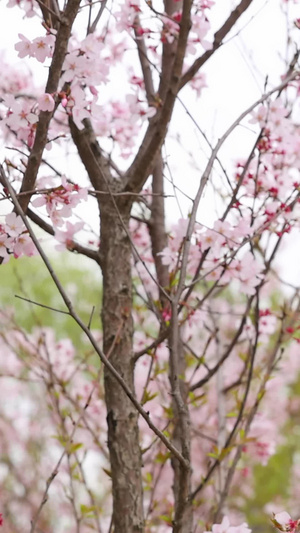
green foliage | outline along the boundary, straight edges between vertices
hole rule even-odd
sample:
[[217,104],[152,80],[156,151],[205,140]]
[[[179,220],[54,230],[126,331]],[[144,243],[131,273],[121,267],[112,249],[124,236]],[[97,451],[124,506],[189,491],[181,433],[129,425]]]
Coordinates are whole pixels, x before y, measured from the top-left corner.
[[[1,272],[0,297],[3,309],[13,310],[15,321],[19,326],[30,332],[34,327],[50,327],[55,329],[57,339],[70,337],[77,348],[82,348],[85,344],[82,333],[79,328],[70,316],[28,302],[16,297],[17,296],[63,311],[68,311],[50,275],[40,257],[24,258],[16,260],[12,259],[6,264],[1,266]],[[59,259],[51,260],[55,271],[78,313],[85,323],[88,324],[94,306],[95,308],[92,320],[91,329],[100,329],[101,276],[92,266],[91,262],[80,257],[75,257],[66,252]]]
[[270,459],[267,466],[256,465],[255,470],[255,489],[257,498],[263,505],[271,501],[279,494],[283,499],[288,496],[289,479],[293,460],[293,455],[290,444],[280,447],[277,453],[273,456]]
[[[254,466],[253,471],[254,478],[252,499],[247,496],[243,510],[252,529],[253,533],[274,533],[274,524],[272,524],[272,517],[265,510],[267,503],[271,511],[273,503],[275,512],[279,509],[292,513],[289,507],[293,493],[293,468],[299,457],[299,423],[300,417],[297,409],[291,409],[287,420],[283,429],[284,441],[277,449],[275,454],[271,456],[266,466],[258,465]],[[296,381],[289,389],[289,399],[298,398],[300,394],[300,380],[299,377]],[[239,497],[239,493],[231,494],[231,501],[234,507],[235,499]],[[242,440],[244,435],[240,435]]]
[[146,403],[150,401],[156,397],[157,397],[158,393],[152,393],[146,389],[143,394],[142,400],[141,401],[141,405],[145,405]]
[[[291,409],[283,430],[284,439],[284,443],[278,447],[276,453],[269,460],[267,466],[256,465],[254,468],[254,487],[253,498],[248,500],[245,509],[248,521],[252,526],[253,532],[261,533],[274,533],[274,527],[272,524],[271,517],[266,514],[264,510],[266,504],[271,503],[277,504],[283,510],[290,512],[289,504],[293,495],[292,481],[293,473],[293,468],[298,459],[300,450],[299,443],[299,426],[300,418],[298,409]],[[289,400],[298,399],[300,395],[300,375],[297,380],[289,387]]]
[[293,456],[294,446],[290,442],[286,445],[280,447],[275,455],[271,457],[266,466],[256,465],[254,468],[254,494],[253,498],[247,501],[246,509],[245,509],[248,521],[251,524],[253,531],[268,533],[274,533],[274,528],[269,520],[270,517],[264,512],[265,505],[271,502],[276,502],[277,497],[280,496],[280,501],[284,502],[289,496],[290,475],[293,461]]

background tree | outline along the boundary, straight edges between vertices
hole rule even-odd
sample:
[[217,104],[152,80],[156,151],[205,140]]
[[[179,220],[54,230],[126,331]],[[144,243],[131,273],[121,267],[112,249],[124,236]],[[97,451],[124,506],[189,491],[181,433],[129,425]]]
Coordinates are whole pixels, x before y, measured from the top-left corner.
[[[165,226],[165,181],[170,171],[163,149],[176,102],[185,106],[178,95],[190,83],[199,96],[206,83],[202,69],[229,37],[254,0],[236,2],[210,39],[210,17],[219,10],[211,1],[169,0],[163,3],[109,2],[9,0],[7,9],[17,4],[27,16],[42,20],[43,34],[30,40],[21,33],[15,47],[20,58],[29,57],[49,66],[43,90],[8,66],[3,67],[1,114],[2,135],[10,149],[1,168],[2,195],[7,207],[1,227],[0,254],[4,263],[12,256],[40,254],[66,306],[62,312],[75,320],[89,342],[86,355],[77,361],[73,347],[66,341],[57,343],[46,330],[23,335],[19,327],[6,318],[2,339],[14,363],[11,374],[21,379],[42,381],[46,387],[50,412],[57,430],[56,437],[63,451],[46,480],[46,490],[35,487],[24,503],[32,531],[49,527],[43,510],[53,480],[66,461],[69,484],[68,497],[78,532],[88,527],[120,533],[172,530],[176,533],[190,533],[208,522],[220,521],[230,486],[237,486],[246,468],[236,470],[248,454],[267,462],[288,409],[278,401],[279,424],[271,420],[272,399],[264,399],[270,379],[282,363],[290,367],[298,340],[298,288],[287,305],[280,296],[274,303],[274,259],[285,234],[298,225],[299,171],[299,133],[294,109],[298,96],[298,51],[290,45],[298,23],[289,22],[287,58],[282,78],[272,87],[267,80],[259,98],[236,118],[216,143],[208,157],[188,213],[168,235]],[[92,332],[93,316],[86,323],[79,307],[59,279],[29,221],[59,241],[59,247],[89,257],[101,270],[101,321],[101,334]],[[112,482],[112,516],[106,526],[106,513],[101,511],[107,490],[103,490],[99,502],[89,486],[83,464],[86,451],[95,445]],[[250,125],[254,125],[250,154],[228,171],[218,157],[222,146],[239,124]],[[219,205],[212,228],[206,227],[198,206],[211,177]],[[91,345],[102,363],[98,373],[90,349]],[[277,527],[291,527],[286,518],[278,515]],[[297,376],[285,373],[284,387],[289,386]],[[57,170],[57,158],[66,151],[70,154]],[[33,388],[32,404],[38,403],[40,387]],[[119,99],[114,96],[115,86],[121,82],[123,91]],[[85,436],[82,443],[74,438],[81,430]],[[14,513],[7,502],[7,514],[12,521]],[[102,406],[91,407],[94,395]],[[27,449],[36,441],[28,434]],[[225,520],[222,531],[234,529]],[[215,180],[217,164],[221,169],[221,177]],[[108,430],[104,430],[104,403]],[[13,465],[7,448],[7,466]],[[106,439],[110,453],[107,467]],[[28,479],[18,483],[28,486]]]

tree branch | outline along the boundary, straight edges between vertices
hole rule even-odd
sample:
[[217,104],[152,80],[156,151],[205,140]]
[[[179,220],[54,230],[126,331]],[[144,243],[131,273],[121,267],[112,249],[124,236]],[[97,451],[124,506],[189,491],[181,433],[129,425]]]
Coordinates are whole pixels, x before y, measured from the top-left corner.
[[134,29],[136,40],[135,40],[137,47],[139,57],[140,65],[142,70],[145,87],[147,99],[149,104],[154,101],[155,92],[150,64],[147,54],[147,50],[144,38],[140,35],[139,31],[141,28],[140,19],[138,15],[136,15],[134,23]]
[[[57,34],[53,56],[49,70],[48,79],[46,86],[45,92],[52,94],[57,91],[63,64],[67,51],[68,43],[70,38],[72,26],[78,11],[81,0],[69,0],[66,8],[64,12],[61,16],[61,22]],[[47,136],[50,123],[53,116],[53,112],[41,111],[37,125],[35,139],[28,161],[20,192],[24,192],[34,189],[37,176],[41,163],[43,152],[47,143]],[[21,208],[26,212],[28,206],[30,201],[30,196],[25,196],[20,199]]]
[[[43,15],[44,21],[47,26],[51,28],[55,28],[58,26],[57,25],[56,21],[61,22],[59,10],[57,4],[55,0],[52,0],[52,7],[50,7],[50,4],[51,0],[36,0],[38,4],[39,4]],[[53,16],[54,18],[56,22],[55,22],[52,19]]]
[[[100,265],[100,257],[97,251],[92,250],[72,240],[72,245],[69,245],[68,248],[69,251],[78,253],[86,256],[95,261]],[[42,229],[49,234],[53,236],[56,234],[52,226],[45,221],[38,215],[29,208],[27,210],[27,214],[30,219],[31,220]]]
[[222,44],[223,40],[230,31],[240,17],[248,8],[251,4],[253,0],[242,0],[238,6],[233,10],[228,18],[219,30],[215,33],[213,45],[211,49],[206,51],[204,54],[194,61],[193,65],[189,68],[181,78],[179,86],[180,90],[193,78],[198,71]]
[[161,107],[157,111],[156,115],[149,121],[149,125],[143,140],[134,160],[126,174],[126,183],[125,190],[139,192],[153,169],[156,156],[163,143],[165,138],[179,88],[180,79],[187,42],[191,24],[190,19],[190,15],[192,4],[191,0],[185,0],[183,4],[182,16],[177,46],[173,67],[169,75],[168,86],[166,91],[164,88],[165,97]]
[[107,2],[107,0],[101,0],[101,4],[98,12],[93,23],[92,24],[88,29],[88,34],[95,32],[95,31],[106,6]]
[[190,391],[194,391],[198,388],[200,388],[210,380],[213,375],[215,375],[218,370],[225,361],[229,356],[236,344],[242,332],[248,316],[254,296],[251,296],[248,300],[242,319],[238,328],[231,342],[228,347],[224,353],[219,359],[215,366],[209,370],[205,377],[200,380],[194,384],[190,387]]
[[69,123],[70,131],[75,145],[78,151],[81,160],[85,167],[92,185],[95,190],[108,191],[107,187],[107,183],[111,181],[110,162],[103,155],[90,120],[86,118],[83,122],[84,126],[83,130],[79,130],[70,116]]
[[213,150],[203,174],[201,178],[199,187],[193,203],[192,210],[189,217],[189,222],[182,250],[182,262],[177,290],[178,299],[185,287],[185,281],[192,235],[196,221],[196,217],[200,201],[202,197],[205,188],[210,176],[215,160],[220,149],[228,137],[246,116],[250,113],[260,104],[267,100],[271,95],[287,86],[289,82],[296,78],[299,75],[298,72],[294,72],[290,74],[290,76],[286,77],[282,83],[266,93],[239,116],[226,131],[218,141],[214,149]]
[[76,312],[70,299],[65,291],[52,266],[48,258],[40,244],[24,212],[12,187],[4,172],[3,167],[1,167],[3,173],[2,177],[14,203],[16,211],[23,221],[41,257],[53,280],[68,310],[70,315],[86,335],[98,356],[103,364],[109,371],[121,387],[139,413],[145,420],[150,429],[154,432],[170,451],[178,460],[186,470],[190,468],[189,464],[186,460],[173,444],[169,440],[153,423],[148,413],[142,407],[122,377],[110,362],[99,346],[92,333],[80,318]]

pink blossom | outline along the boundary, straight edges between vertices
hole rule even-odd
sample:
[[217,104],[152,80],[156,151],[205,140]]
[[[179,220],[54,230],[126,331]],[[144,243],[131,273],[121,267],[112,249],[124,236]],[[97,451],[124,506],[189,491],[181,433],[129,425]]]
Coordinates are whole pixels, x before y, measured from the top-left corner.
[[[251,533],[251,531],[246,523],[242,523],[241,525],[237,526],[233,526],[231,525],[227,516],[224,516],[224,517],[221,524],[214,524],[211,529],[212,533]],[[205,533],[209,533],[207,530]]]
[[262,314],[260,317],[259,322],[259,332],[264,335],[271,335],[276,331],[277,321],[277,317],[274,315],[270,313],[266,314]]
[[243,281],[250,277],[257,277],[261,278],[262,274],[263,267],[257,260],[253,254],[250,251],[245,254],[240,262],[240,277]]
[[[208,44],[204,39],[204,38],[207,34],[210,28],[210,23],[204,13],[200,11],[199,12],[193,15],[192,16],[192,27],[191,31],[196,34],[197,38],[202,45],[204,42],[204,45]],[[209,44],[211,47],[210,43]],[[204,48],[206,47],[205,45]]]
[[157,255],[163,256],[162,257],[162,261],[161,259],[163,265],[169,266],[169,272],[173,271],[175,269],[178,259],[178,252],[172,250],[168,247],[163,249],[164,250]]
[[171,319],[171,310],[166,308],[164,309],[163,309],[162,313],[162,317],[165,322],[169,322]]
[[71,96],[69,100],[67,108],[71,111],[74,122],[78,128],[78,129],[82,130],[84,126],[83,126],[82,122],[85,118],[89,118],[90,114],[86,107],[87,103],[84,92],[79,85],[72,86]]
[[293,520],[290,516],[286,511],[282,511],[282,512],[276,514],[275,513],[273,522],[274,524],[279,530],[284,532],[295,533],[299,525],[300,520]]
[[180,26],[179,25],[176,21],[166,17],[162,16],[161,18],[164,23],[161,39],[163,43],[164,42],[172,43],[174,40],[178,35]]
[[73,80],[76,76],[80,77],[82,72],[85,68],[86,60],[84,56],[78,56],[78,52],[74,52],[67,54],[64,61],[63,68],[64,72],[62,78],[62,82],[69,82]]
[[55,238],[62,244],[57,245],[56,248],[58,250],[63,250],[67,248],[72,249],[74,235],[78,232],[83,228],[84,224],[83,222],[78,222],[74,224],[70,223],[72,222],[67,221],[66,224],[66,229],[64,230],[56,230],[55,234]]
[[10,109],[10,110],[6,119],[6,124],[14,130],[19,130],[19,128],[30,128],[30,126],[38,121],[38,116],[32,112],[32,107],[28,101],[22,100],[17,100],[12,97],[10,98],[5,98],[4,101]]
[[194,90],[195,90],[197,97],[200,97],[201,94],[203,89],[208,87],[206,80],[206,76],[205,73],[201,72],[198,72],[193,78],[190,83],[191,88]]
[[2,257],[4,261],[2,262],[6,263],[9,259],[10,258],[9,251],[14,241],[5,234],[1,234],[3,235],[0,235],[0,257]]
[[207,249],[212,248],[219,251],[221,246],[224,241],[224,238],[220,235],[217,234],[214,230],[208,229],[203,233],[198,236],[197,240],[201,250],[202,251],[209,250]]
[[20,235],[15,239],[13,249],[14,257],[17,258],[23,255],[30,257],[37,254],[37,251],[35,246],[31,238],[28,233],[23,233]]
[[21,40],[15,46],[15,50],[19,51],[18,52],[18,56],[21,58],[28,56],[26,55],[31,56],[33,55],[32,44],[30,40],[26,38],[23,34],[18,34],[18,36]]
[[250,221],[244,215],[243,218],[240,218],[236,226],[232,227],[232,239],[237,241],[241,238],[252,236],[254,229],[250,224]]
[[257,413],[252,424],[249,434],[249,442],[246,446],[244,451],[264,466],[267,464],[271,456],[275,454],[277,446],[276,442],[278,439],[278,431],[277,422],[265,412],[263,413]]
[[285,511],[282,511],[282,512],[275,514],[274,518],[280,525],[284,526],[289,523],[289,522],[291,519],[290,515]]
[[35,38],[32,42],[28,39],[22,34],[17,34],[21,40],[15,45],[15,49],[18,51],[18,55],[21,59],[27,56],[31,57],[35,57],[38,61],[43,63],[47,57],[51,57],[53,49],[55,43],[55,39],[54,35],[50,34],[43,36]]
[[39,109],[42,111],[45,111],[52,112],[55,106],[55,102],[53,97],[52,95],[48,93],[45,93],[39,97],[38,100]]
[[248,121],[250,122],[248,123],[254,123],[252,124],[258,123],[261,128],[265,126],[267,117],[268,111],[265,105],[262,104],[251,113],[252,119]]
[[201,0],[200,3],[200,8],[204,10],[205,9],[210,9],[214,4],[215,6],[215,2],[212,0]]
[[16,237],[18,236],[24,231],[25,227],[23,222],[20,216],[17,216],[16,213],[12,212],[10,214],[6,215],[5,220],[5,229],[9,236],[12,237]]
[[53,187],[48,191],[40,196],[36,197],[32,202],[33,207],[40,207],[45,205],[48,213],[54,225],[59,227],[63,222],[63,218],[71,217],[73,208],[77,206],[81,201],[85,201],[87,198],[87,189],[71,183],[62,175],[61,181],[61,185],[57,187]]
[[87,36],[80,44],[80,51],[85,53],[87,57],[91,57],[99,55],[99,51],[101,53],[104,48],[104,46],[103,37],[95,33],[91,33],[87,35]]
[[53,50],[55,42],[55,37],[51,34],[47,34],[46,36],[38,37],[32,41],[32,52],[34,56],[39,62],[43,63],[47,57],[51,57],[52,55]]

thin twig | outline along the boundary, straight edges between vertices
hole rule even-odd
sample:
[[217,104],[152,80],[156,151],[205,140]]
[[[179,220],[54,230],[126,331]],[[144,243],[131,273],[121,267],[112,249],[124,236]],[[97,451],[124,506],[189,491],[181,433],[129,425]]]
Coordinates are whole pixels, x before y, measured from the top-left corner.
[[153,423],[148,413],[142,407],[131,390],[122,377],[110,362],[99,346],[92,333],[80,318],[74,309],[73,305],[55,272],[46,254],[40,244],[30,224],[21,207],[14,191],[10,183],[6,177],[2,165],[0,168],[2,174],[2,178],[10,194],[17,212],[22,219],[41,257],[66,305],[70,315],[86,335],[90,341],[101,361],[111,373],[122,388],[137,410],[145,420],[149,427],[160,439],[171,452],[178,460],[183,467],[189,469],[189,464],[178,450],[170,441]]
[[70,315],[69,311],[65,311],[48,306],[44,304],[39,303],[32,300],[15,294],[14,296],[19,299],[27,302],[40,307],[51,310],[52,311],[68,315],[69,317]]
[[[94,21],[88,30],[88,33],[93,33],[96,29],[98,23],[106,6],[107,2],[107,0],[101,0],[101,5]],[[91,8],[93,4],[91,2]]]
[[93,317],[95,309],[95,306],[93,306],[92,309],[89,320],[88,325],[88,329],[90,330]]
[[36,0],[39,5],[45,10],[55,17],[59,22],[61,22],[61,18],[58,13],[51,9],[49,5],[44,3],[42,0]]
[[178,302],[185,287],[185,281],[192,235],[196,221],[196,217],[200,201],[208,181],[217,155],[221,147],[232,132],[248,114],[260,104],[267,100],[271,95],[287,86],[289,82],[296,78],[299,74],[298,72],[294,72],[284,79],[282,83],[266,93],[259,99],[245,110],[230,126],[219,140],[214,148],[200,181],[200,184],[194,201],[192,210],[190,214],[188,226],[182,250],[182,261],[177,289],[175,298]]
[[74,425],[72,432],[65,446],[65,448],[52,472],[46,482],[46,486],[44,491],[40,505],[38,508],[36,513],[31,522],[31,526],[30,533],[34,533],[39,517],[43,507],[46,503],[48,499],[48,493],[51,485],[53,481],[57,475],[61,464],[66,454],[67,454],[68,444],[71,444],[75,433],[84,415],[85,410],[87,409],[90,403],[94,390],[96,386],[94,386],[90,393],[86,403],[82,412],[77,421]]

